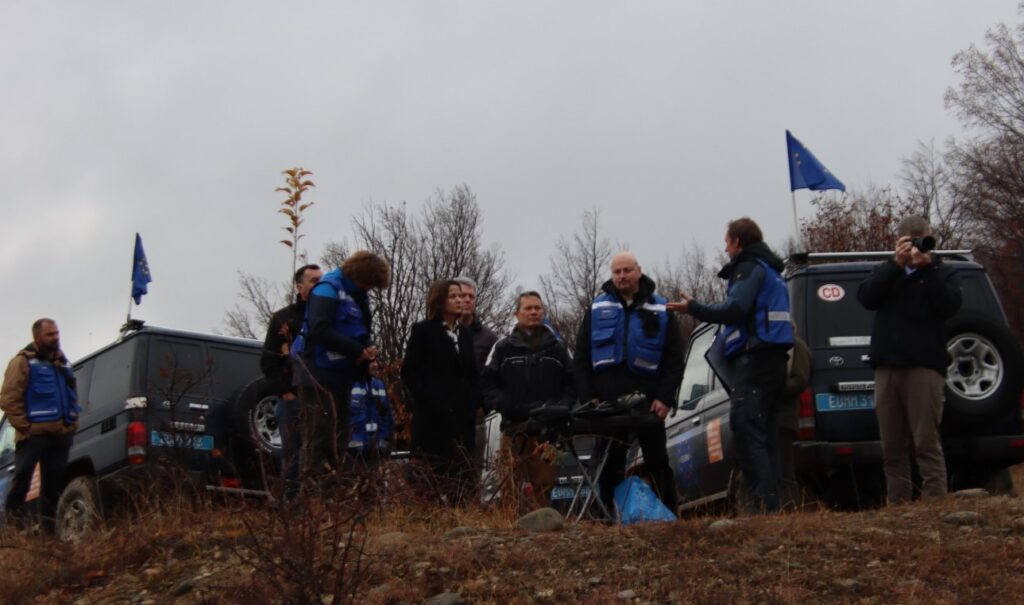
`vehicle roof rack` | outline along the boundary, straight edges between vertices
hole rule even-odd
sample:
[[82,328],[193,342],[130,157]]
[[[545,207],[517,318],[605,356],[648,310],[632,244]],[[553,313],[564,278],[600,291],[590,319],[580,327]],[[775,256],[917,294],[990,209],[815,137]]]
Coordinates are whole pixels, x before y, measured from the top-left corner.
[[[892,256],[893,251],[852,251],[850,252],[801,252],[790,255],[787,260],[788,264],[799,265],[813,264],[817,262],[840,261],[855,261],[859,260],[872,261],[883,260]],[[941,256],[962,260],[973,260],[972,250],[967,249],[958,249],[954,250],[936,250],[931,253]]]

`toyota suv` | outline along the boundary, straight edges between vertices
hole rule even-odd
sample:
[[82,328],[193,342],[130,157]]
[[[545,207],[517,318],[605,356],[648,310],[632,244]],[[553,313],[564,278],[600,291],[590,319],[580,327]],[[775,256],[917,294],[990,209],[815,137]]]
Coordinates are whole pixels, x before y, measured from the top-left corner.
[[[792,311],[800,335],[808,344],[812,358],[811,383],[799,400],[799,435],[793,451],[799,481],[829,506],[852,507],[881,503],[885,494],[880,442],[874,410],[874,381],[868,353],[874,313],[863,308],[856,299],[857,288],[880,261],[892,253],[807,254],[792,259],[787,275]],[[941,429],[951,489],[981,486],[1011,491],[1007,467],[1024,461],[1023,392],[1024,360],[985,270],[965,253],[942,253],[946,263],[956,271],[963,288],[963,307],[947,322],[948,350],[952,361],[947,370],[945,409]],[[684,509],[736,498],[739,487],[729,423],[730,398],[704,357],[714,340],[717,326],[704,324],[694,332],[687,351],[685,376],[678,394],[678,412],[666,421],[669,451]]]

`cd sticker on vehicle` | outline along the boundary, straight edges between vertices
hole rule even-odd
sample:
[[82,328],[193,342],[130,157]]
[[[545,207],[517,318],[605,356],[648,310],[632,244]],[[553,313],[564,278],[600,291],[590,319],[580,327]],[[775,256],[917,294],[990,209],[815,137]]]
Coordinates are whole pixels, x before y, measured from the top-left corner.
[[820,300],[827,302],[837,302],[843,299],[846,293],[844,288],[837,284],[824,284],[818,288],[817,293]]

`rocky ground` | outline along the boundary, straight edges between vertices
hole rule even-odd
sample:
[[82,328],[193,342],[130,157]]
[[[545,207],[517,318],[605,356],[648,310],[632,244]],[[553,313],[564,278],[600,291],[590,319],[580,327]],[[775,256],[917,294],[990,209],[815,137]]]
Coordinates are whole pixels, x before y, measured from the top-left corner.
[[457,603],[728,603],[1014,603],[1024,598],[1024,500],[971,490],[942,501],[854,513],[820,511],[745,518],[695,517],[674,522],[621,528],[591,523],[564,523],[559,515],[541,516],[536,526],[496,509],[455,512],[404,504],[363,516],[325,502],[285,511],[258,506],[213,506],[202,511],[166,511],[112,523],[78,545],[64,545],[42,537],[9,531],[2,537],[4,598],[10,603],[272,603],[276,602]]

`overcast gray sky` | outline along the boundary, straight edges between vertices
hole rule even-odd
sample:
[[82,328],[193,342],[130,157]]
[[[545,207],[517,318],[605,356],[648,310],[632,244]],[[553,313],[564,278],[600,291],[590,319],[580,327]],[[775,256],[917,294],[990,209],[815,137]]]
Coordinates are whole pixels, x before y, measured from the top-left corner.
[[[3,179],[0,272],[6,302],[0,323],[0,355],[7,356],[30,340],[29,325],[41,315],[57,318],[67,354],[74,359],[113,340],[126,315],[134,232],[142,233],[154,280],[135,316],[156,325],[204,331],[222,327],[223,312],[236,302],[236,269],[284,280],[291,267],[276,209],[282,169],[300,164],[316,174],[305,245],[316,258],[324,242],[349,236],[349,218],[368,201],[406,202],[416,208],[436,189],[467,183],[485,212],[486,240],[502,244],[516,283],[534,287],[559,234],[572,234],[585,207],[601,207],[607,233],[631,244],[644,264],[674,257],[692,240],[717,252],[726,220],[746,214],[758,219],[772,243],[788,237],[792,225],[784,130],[790,128],[849,188],[891,183],[918,140],[942,142],[960,129],[943,104],[943,91],[956,81],[949,59],[972,43],[981,45],[988,26],[1018,20],[1015,1],[537,2],[180,2],[53,2],[6,0],[0,12],[0,173]],[[803,214],[810,194],[798,191]]]

